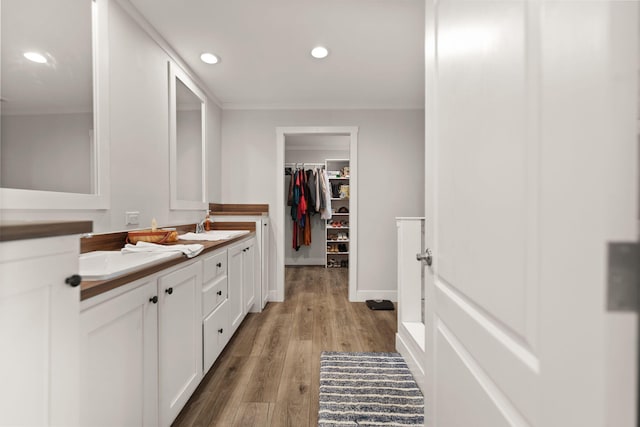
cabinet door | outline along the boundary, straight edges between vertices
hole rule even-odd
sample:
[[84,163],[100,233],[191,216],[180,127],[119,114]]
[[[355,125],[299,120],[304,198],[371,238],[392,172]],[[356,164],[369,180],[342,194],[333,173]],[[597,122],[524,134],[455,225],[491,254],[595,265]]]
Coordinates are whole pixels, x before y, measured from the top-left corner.
[[160,277],[158,281],[159,313],[159,372],[160,426],[169,426],[198,385],[202,375],[202,325],[201,302],[202,265],[199,261]]
[[243,273],[242,277],[243,287],[243,301],[244,305],[243,307],[244,315],[251,311],[256,301],[256,259],[257,261],[256,252],[256,243],[255,239],[250,239],[243,250]]
[[81,313],[81,385],[80,426],[157,426],[157,349],[157,304],[151,300],[157,293],[156,280],[142,279],[139,287],[87,309]]
[[246,246],[243,242],[238,245],[233,246],[228,249],[228,278],[229,312],[231,335],[235,331],[242,321],[244,316],[242,290],[243,292],[243,250]]
[[65,278],[78,272],[78,236],[61,237],[7,242],[0,244],[0,342],[2,346],[0,353],[0,425],[35,425],[39,426],[58,425],[71,426],[78,425],[79,376],[78,369],[79,287],[71,287],[65,283]]
[[207,372],[212,366],[224,347],[227,343],[230,337],[228,306],[228,299],[219,306],[208,316],[203,321],[203,354],[204,372]]
[[268,299],[269,287],[270,280],[269,257],[270,231],[269,220],[264,218],[263,222],[262,233],[260,245],[261,245],[261,250],[259,257],[262,265],[261,272],[261,279],[260,283],[261,287],[261,293],[260,298],[261,300],[260,311],[265,307]]

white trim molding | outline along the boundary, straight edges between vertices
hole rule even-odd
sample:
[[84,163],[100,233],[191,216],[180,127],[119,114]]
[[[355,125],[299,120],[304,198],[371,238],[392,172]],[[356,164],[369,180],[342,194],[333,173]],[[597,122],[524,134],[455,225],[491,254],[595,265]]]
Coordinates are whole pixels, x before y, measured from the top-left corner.
[[272,224],[276,238],[276,296],[275,301],[284,301],[285,292],[284,285],[284,265],[285,257],[284,252],[285,244],[284,237],[285,215],[285,196],[282,190],[282,176],[284,167],[285,149],[285,140],[287,135],[341,135],[350,137],[350,224],[349,286],[349,301],[363,301],[359,297],[357,290],[357,246],[358,194],[357,177],[358,173],[357,154],[358,126],[344,126],[340,127],[330,126],[320,126],[318,127],[276,127],[276,165],[274,174],[276,193],[275,217]]

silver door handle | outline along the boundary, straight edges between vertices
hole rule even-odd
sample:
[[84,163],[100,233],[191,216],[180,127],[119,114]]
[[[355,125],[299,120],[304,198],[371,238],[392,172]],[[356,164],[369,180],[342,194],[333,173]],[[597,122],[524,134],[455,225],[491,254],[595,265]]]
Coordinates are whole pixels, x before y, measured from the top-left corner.
[[425,253],[420,253],[416,254],[416,260],[426,262],[427,266],[431,266],[433,261],[432,253],[430,249],[427,249]]

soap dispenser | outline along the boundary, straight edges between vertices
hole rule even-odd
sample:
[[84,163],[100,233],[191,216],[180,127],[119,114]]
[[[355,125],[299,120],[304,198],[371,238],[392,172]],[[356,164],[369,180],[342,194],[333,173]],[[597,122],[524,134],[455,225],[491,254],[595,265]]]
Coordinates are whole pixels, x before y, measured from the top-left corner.
[[205,231],[210,231],[211,229],[210,211],[208,209],[207,212],[204,225]]

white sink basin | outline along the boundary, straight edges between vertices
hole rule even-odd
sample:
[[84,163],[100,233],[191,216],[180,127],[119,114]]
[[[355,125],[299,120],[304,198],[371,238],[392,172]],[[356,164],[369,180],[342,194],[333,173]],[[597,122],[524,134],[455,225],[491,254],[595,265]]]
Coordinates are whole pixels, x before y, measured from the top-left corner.
[[145,267],[160,263],[170,258],[183,256],[178,252],[147,252],[125,253],[118,251],[95,251],[86,253],[80,255],[79,260],[79,274],[83,280],[102,280],[111,279],[128,273],[141,267]]
[[249,233],[249,230],[213,230],[202,233],[188,233],[178,236],[179,239],[186,240],[200,240],[213,241],[228,240]]

